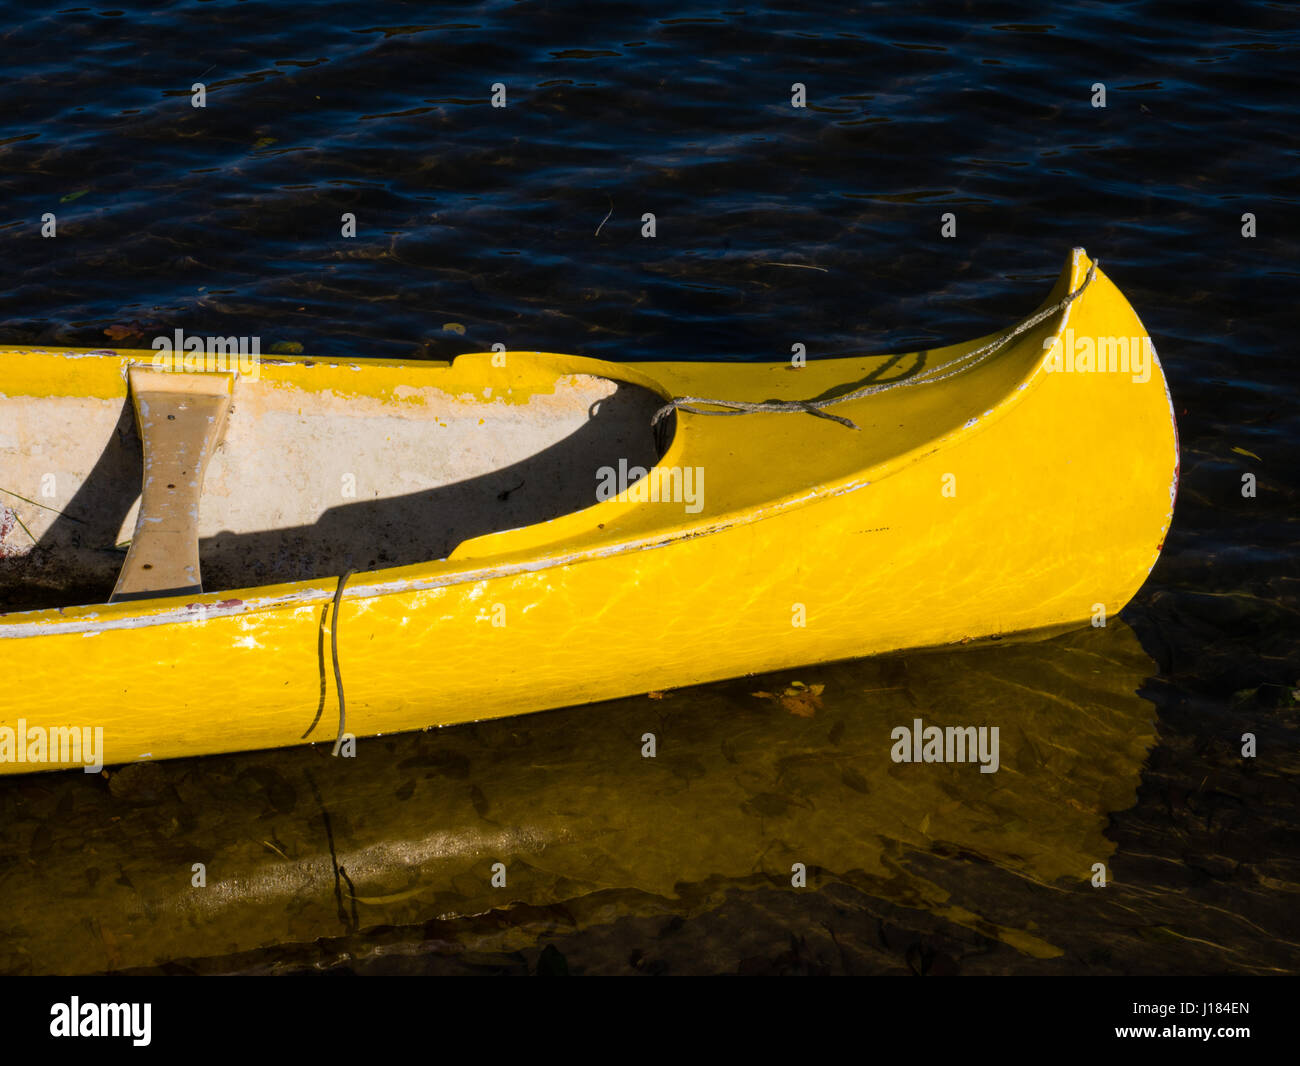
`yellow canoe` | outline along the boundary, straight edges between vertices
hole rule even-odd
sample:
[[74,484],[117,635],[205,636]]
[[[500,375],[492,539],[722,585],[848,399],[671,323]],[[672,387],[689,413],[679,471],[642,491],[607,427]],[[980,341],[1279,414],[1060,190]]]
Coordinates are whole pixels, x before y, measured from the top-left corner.
[[[1156,560],[1171,519],[1179,461],[1171,401],[1150,340],[1127,300],[1078,248],[1038,314],[999,335],[922,353],[774,364],[620,363],[525,351],[464,355],[449,363],[212,356],[158,370],[158,352],[4,349],[0,372],[0,665],[8,696],[0,716],[0,773],[340,741],[339,679],[346,699],[345,739],[574,705],[761,671],[1086,623],[1101,624],[1132,598]],[[651,428],[656,411],[677,398],[677,411]],[[736,401],[753,411],[682,398]]]

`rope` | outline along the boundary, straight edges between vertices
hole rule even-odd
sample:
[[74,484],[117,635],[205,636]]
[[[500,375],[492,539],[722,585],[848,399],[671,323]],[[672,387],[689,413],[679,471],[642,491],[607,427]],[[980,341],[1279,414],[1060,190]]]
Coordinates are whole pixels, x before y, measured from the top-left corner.
[[[651,421],[652,426],[671,413],[679,409],[691,414],[723,416],[762,412],[767,413],[805,413],[830,420],[855,430],[859,428],[851,419],[826,412],[826,408],[895,389],[939,382],[980,365],[1016,338],[1066,308],[1084,292],[1095,277],[1097,263],[1094,259],[1080,287],[1069,293],[1055,304],[1029,317],[1005,334],[946,363],[922,372],[910,378],[902,378],[867,386],[843,395],[821,399],[753,402],[687,396],[675,397],[656,412]],[[698,408],[695,404],[704,404],[724,410],[706,410]]]
[[338,733],[332,754],[338,757],[345,732],[345,708],[344,693],[338,651],[338,624],[340,604],[346,583],[355,571],[350,569],[341,576],[334,596],[331,623],[331,649],[339,706],[339,718]]

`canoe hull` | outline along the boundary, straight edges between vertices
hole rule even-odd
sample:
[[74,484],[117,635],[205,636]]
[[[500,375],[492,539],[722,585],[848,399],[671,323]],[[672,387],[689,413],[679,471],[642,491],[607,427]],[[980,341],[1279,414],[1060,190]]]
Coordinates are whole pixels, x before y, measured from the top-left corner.
[[[1053,373],[1039,364],[1005,403],[928,446],[798,499],[785,497],[717,528],[594,546],[519,547],[502,555],[353,577],[338,610],[337,639],[350,734],[371,735],[519,714],[790,667],[1076,624],[1103,624],[1131,599],[1151,571],[1170,523],[1177,475],[1177,443],[1164,375],[1154,357],[1146,382],[1116,373]],[[194,601],[4,616],[0,631],[0,671],[18,683],[0,726],[103,727],[103,761],[108,764],[335,740],[338,708],[329,635],[334,584],[309,582],[197,597]],[[1073,314],[1075,332],[1146,336],[1130,306],[1100,273],[1096,288]],[[38,762],[0,761],[0,772],[53,769],[81,761]]]

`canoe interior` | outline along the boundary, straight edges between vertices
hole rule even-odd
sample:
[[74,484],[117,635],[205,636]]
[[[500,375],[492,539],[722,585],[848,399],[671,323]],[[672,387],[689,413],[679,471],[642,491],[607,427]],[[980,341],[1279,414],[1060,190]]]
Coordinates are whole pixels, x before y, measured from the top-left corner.
[[[240,379],[221,445],[212,457],[203,485],[198,526],[203,587],[210,592],[365,571],[445,558],[465,539],[534,524],[595,505],[601,467],[651,467],[663,454],[650,420],[663,399],[642,387],[588,375],[563,375],[524,397],[445,392],[435,387],[410,387],[379,396],[301,390],[281,381]],[[130,398],[56,395],[0,397],[0,555],[0,612],[106,602],[124,561],[141,496],[142,448]]]

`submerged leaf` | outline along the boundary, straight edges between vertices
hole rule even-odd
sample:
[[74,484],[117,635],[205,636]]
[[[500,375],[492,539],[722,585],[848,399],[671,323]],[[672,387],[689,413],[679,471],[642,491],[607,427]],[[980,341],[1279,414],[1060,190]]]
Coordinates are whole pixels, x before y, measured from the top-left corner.
[[821,695],[825,688],[824,684],[805,685],[796,681],[789,686],[779,695],[764,691],[753,692],[751,696],[777,701],[789,712],[801,717],[813,717],[822,704]]
[[798,716],[811,718],[822,705],[821,694],[824,690],[824,684],[815,684],[807,687],[797,682],[785,690],[781,697],[781,705],[791,713]]
[[143,328],[137,321],[129,324],[114,324],[107,327],[102,331],[113,340],[121,340],[126,338],[143,336]]

